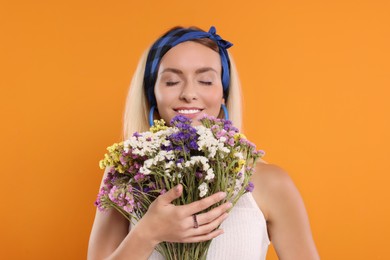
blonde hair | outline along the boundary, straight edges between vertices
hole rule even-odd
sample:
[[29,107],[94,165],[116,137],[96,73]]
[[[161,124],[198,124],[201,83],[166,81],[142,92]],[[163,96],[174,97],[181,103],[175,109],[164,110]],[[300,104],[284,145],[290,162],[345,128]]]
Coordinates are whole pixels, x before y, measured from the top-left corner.
[[[123,120],[123,139],[125,140],[131,137],[134,132],[141,132],[148,131],[149,129],[148,115],[150,110],[150,105],[146,97],[144,90],[144,78],[145,66],[150,47],[142,54],[132,79],[127,97],[126,102]],[[230,62],[230,78],[229,95],[225,103],[229,113],[229,120],[231,120],[234,126],[241,130],[242,124],[242,102],[240,82],[233,57],[229,54]],[[221,110],[219,117],[223,117],[223,113]]]

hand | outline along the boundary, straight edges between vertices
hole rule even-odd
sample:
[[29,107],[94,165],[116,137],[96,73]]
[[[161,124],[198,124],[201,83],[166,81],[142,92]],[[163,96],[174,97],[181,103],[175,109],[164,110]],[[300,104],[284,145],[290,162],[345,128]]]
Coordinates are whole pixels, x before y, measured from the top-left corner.
[[[159,196],[150,206],[147,212],[137,225],[142,225],[143,230],[149,233],[148,235],[153,242],[157,244],[163,241],[172,242],[188,243],[206,241],[214,238],[223,233],[222,229],[216,229],[228,216],[227,210],[230,209],[232,204],[229,202],[223,204],[207,212],[198,214],[200,212],[208,208],[212,205],[219,202],[225,198],[226,194],[222,191],[200,200],[187,205],[177,206],[173,205],[172,201],[181,196],[183,187],[180,184],[164,194]],[[197,214],[198,228],[194,228],[194,222],[193,215]]]

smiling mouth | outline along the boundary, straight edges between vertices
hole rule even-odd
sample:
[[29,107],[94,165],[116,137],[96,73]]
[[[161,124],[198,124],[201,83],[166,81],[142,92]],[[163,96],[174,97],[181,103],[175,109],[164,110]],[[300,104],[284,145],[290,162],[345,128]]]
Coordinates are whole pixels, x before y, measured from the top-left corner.
[[175,109],[175,111],[181,114],[189,115],[198,113],[202,111],[204,109]]

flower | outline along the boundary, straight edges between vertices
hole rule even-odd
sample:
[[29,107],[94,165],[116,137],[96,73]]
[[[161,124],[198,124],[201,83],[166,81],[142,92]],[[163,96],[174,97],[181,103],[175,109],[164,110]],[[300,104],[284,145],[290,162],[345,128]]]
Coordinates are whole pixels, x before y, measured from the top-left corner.
[[199,195],[201,198],[205,196],[207,194],[208,190],[208,186],[204,181],[203,183],[199,185],[198,190],[199,188]]
[[254,188],[254,184],[251,182],[249,182],[247,186],[245,188],[246,191],[251,192],[252,192]]
[[[256,160],[264,155],[264,151],[257,151],[254,144],[247,140],[230,121],[207,116],[200,118],[201,125],[191,126],[191,120],[183,116],[175,116],[170,123],[170,127],[166,126],[164,120],[156,120],[154,126],[148,131],[140,133],[136,132],[128,139],[107,148],[107,152],[99,163],[101,169],[109,167],[108,173],[98,194],[95,203],[98,209],[102,211],[112,208],[118,211],[130,221],[134,219],[138,221],[145,215],[152,202],[160,195],[180,183],[183,185],[183,195],[172,203],[176,205],[184,205],[203,198],[218,191],[223,191],[227,193],[226,198],[222,201],[211,206],[209,210],[218,206],[227,201],[232,201],[233,206],[244,193],[253,191],[254,185],[249,180],[253,173]],[[166,258],[173,253],[179,259],[188,259],[188,252],[192,252],[189,259],[198,259],[205,256],[209,242],[179,245],[174,243],[170,245],[164,242],[158,245],[156,249]]]

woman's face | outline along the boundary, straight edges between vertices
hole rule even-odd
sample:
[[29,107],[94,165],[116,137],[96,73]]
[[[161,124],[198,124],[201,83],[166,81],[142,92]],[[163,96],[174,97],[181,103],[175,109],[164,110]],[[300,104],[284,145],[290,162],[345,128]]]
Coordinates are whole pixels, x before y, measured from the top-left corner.
[[199,119],[205,114],[216,117],[219,115],[221,106],[224,102],[221,78],[221,62],[219,54],[211,49],[201,44],[194,42],[188,41],[179,44],[168,51],[161,60],[155,87],[155,94],[157,103],[157,107],[160,117],[169,123],[172,118],[177,115],[182,115],[192,119],[194,125],[200,124]]

